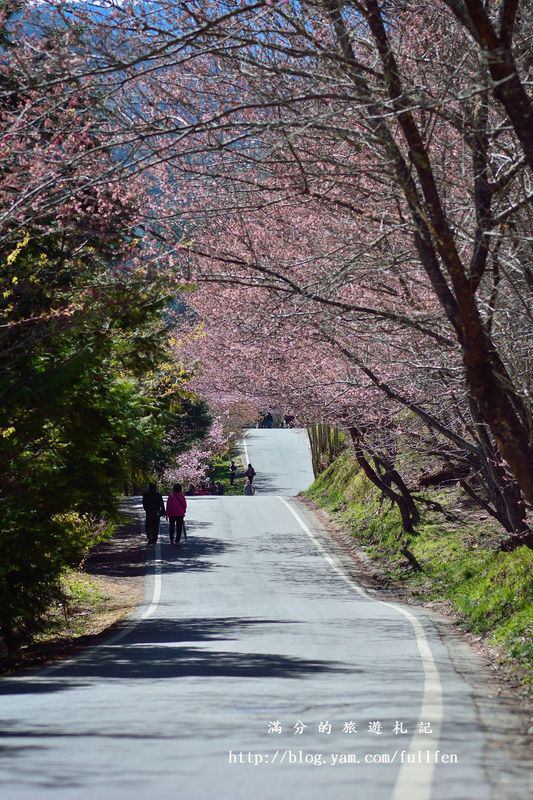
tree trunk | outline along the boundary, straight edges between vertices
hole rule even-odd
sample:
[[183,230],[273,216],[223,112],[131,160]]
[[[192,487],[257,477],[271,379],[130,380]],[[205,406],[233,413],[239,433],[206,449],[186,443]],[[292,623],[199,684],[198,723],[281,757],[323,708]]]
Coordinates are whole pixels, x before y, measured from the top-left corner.
[[480,414],[477,404],[471,400],[469,404],[471,416],[474,422],[476,435],[480,444],[481,451],[479,461],[489,496],[497,512],[496,516],[503,526],[512,536],[525,534],[530,530],[526,521],[526,510],[520,490],[517,484],[500,464],[501,458],[500,454],[495,448]]
[[413,554],[407,547],[408,546],[403,546],[400,551],[405,557],[415,571],[419,572],[423,570],[421,565]]
[[500,550],[508,552],[511,552],[521,546],[525,546],[533,550],[533,531],[529,530],[523,533],[512,535],[502,542]]
[[[490,429],[502,454],[526,499],[533,505],[533,448],[528,437],[528,427],[530,416],[482,322],[476,302],[475,288],[465,272],[450,223],[438,191],[429,156],[419,129],[404,93],[399,71],[393,51],[390,46],[381,8],[375,0],[366,0],[367,20],[381,58],[388,94],[392,102],[398,124],[418,179],[419,191],[410,174],[405,172],[405,160],[390,132],[381,126],[379,132],[384,134],[384,144],[394,158],[398,179],[410,208],[416,232],[415,240],[422,264],[447,315],[456,332],[462,351],[467,383],[471,397],[476,402],[482,417]],[[453,301],[445,297],[440,281],[440,269],[436,264],[437,253],[446,270],[451,284]]]
[[373,458],[376,462],[381,464],[385,471],[383,478],[390,486],[392,482],[396,485],[405,501],[413,523],[419,522],[420,518],[419,512],[413,497],[398,471],[394,468],[394,464],[387,458],[383,456]]
[[363,448],[361,443],[359,431],[354,427],[350,427],[349,431],[354,445],[356,460],[365,474],[374,485],[382,491],[382,493],[398,506],[401,516],[404,530],[410,533],[415,533],[412,517],[407,503],[403,496],[396,492],[381,479],[365,457]]
[[[470,33],[480,48],[482,56],[487,65],[494,83],[492,89],[494,95],[504,108],[525,153],[529,166],[533,170],[533,112],[532,105],[525,88],[520,80],[511,49],[512,31],[517,8],[513,9],[512,18],[498,36],[483,4],[475,0],[466,0],[462,4],[455,0],[444,0],[460,22]],[[525,7],[524,14],[528,14]]]

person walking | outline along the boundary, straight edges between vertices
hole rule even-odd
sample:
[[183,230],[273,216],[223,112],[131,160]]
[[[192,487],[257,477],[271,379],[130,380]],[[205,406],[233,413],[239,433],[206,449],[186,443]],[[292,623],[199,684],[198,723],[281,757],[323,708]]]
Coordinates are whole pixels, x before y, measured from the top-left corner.
[[250,481],[251,484],[256,474],[256,472],[251,464],[248,464],[247,469],[245,472],[245,475]]
[[243,493],[247,496],[253,496],[255,493],[255,488],[252,483],[252,480],[248,477],[246,480]]
[[187,507],[187,501],[183,493],[181,484],[178,483],[173,486],[173,492],[168,496],[166,508],[166,516],[169,521],[169,539],[171,544],[173,543],[176,536],[176,545],[179,544],[184,526],[184,519]]
[[146,534],[149,545],[155,545],[158,539],[160,524],[160,518],[165,515],[165,507],[162,495],[158,492],[155,483],[149,483],[148,491],[143,494],[142,503],[146,515],[145,524]]
[[230,485],[233,486],[234,484],[235,479],[237,476],[237,467],[234,461],[232,459],[230,466]]

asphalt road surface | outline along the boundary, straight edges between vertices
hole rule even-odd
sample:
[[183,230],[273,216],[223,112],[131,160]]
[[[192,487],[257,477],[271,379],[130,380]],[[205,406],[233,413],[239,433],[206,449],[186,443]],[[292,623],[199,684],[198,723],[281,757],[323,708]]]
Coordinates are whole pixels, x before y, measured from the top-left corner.
[[[168,543],[165,526],[148,568],[145,602],[117,633],[67,662],[4,681],[0,688],[2,766],[0,796],[5,799],[114,800],[145,798],[196,800],[268,800],[285,797],[300,800],[462,800],[492,796],[484,768],[485,735],[477,718],[469,684],[458,675],[431,619],[423,611],[369,597],[347,576],[341,559],[316,518],[292,496],[312,481],[308,440],[302,431],[249,431],[245,453],[258,471],[256,497],[191,497],[187,520],[188,544],[175,548]],[[141,514],[139,499],[131,500],[132,508]]]
[[307,489],[314,480],[309,439],[306,431],[301,429],[252,429],[247,432],[243,442],[243,455],[247,464],[251,462],[257,474],[253,481],[258,493],[286,496],[294,496]]

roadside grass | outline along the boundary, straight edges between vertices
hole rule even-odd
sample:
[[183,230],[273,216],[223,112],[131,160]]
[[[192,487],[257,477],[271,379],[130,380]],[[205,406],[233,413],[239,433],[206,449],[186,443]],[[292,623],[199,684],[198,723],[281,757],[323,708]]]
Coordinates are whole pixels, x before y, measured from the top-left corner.
[[136,592],[120,578],[90,575],[81,570],[66,569],[61,577],[62,602],[52,604],[29,640],[22,644],[15,654],[9,655],[5,653],[0,654],[0,673],[6,674],[19,667],[40,663],[56,656],[60,656],[71,647],[82,642],[87,638],[101,633],[113,624],[123,618],[134,609],[142,597],[142,592]]
[[103,593],[102,589],[93,578],[81,571],[69,570],[63,575],[62,586],[66,602],[67,618],[71,619],[74,625],[76,631],[83,631],[83,615],[88,610],[99,611],[104,607],[106,602],[109,598]]
[[99,617],[107,612],[113,604],[113,598],[110,585],[101,579],[90,575],[80,570],[68,569],[63,574],[61,581],[61,588],[63,596],[63,602],[50,608],[43,628],[34,638],[35,643],[43,643],[52,641],[58,638],[75,639],[93,633]]
[[[388,501],[381,502],[379,492],[359,470],[351,453],[345,451],[330,467],[320,474],[305,495],[322,508],[336,515],[386,576],[409,587],[415,597],[428,601],[449,601],[458,614],[465,629],[482,637],[497,648],[497,660],[529,691],[533,690],[533,552],[524,546],[511,553],[502,552],[497,548],[503,532],[490,520],[483,520],[457,511],[461,498],[457,489],[424,493],[423,497],[439,502],[444,508],[458,514],[457,521],[449,522],[440,513],[428,510],[420,503],[421,521],[416,527],[416,536],[404,533],[396,506],[391,509]],[[406,544],[422,567],[422,572],[415,572],[407,563],[399,550]]]
[[214,481],[219,482],[224,486],[224,495],[242,495],[243,491],[243,477],[237,478],[233,487],[230,483],[230,464],[233,459],[238,467],[238,475],[242,476],[245,468],[242,456],[235,443],[224,453],[213,458],[214,476]]

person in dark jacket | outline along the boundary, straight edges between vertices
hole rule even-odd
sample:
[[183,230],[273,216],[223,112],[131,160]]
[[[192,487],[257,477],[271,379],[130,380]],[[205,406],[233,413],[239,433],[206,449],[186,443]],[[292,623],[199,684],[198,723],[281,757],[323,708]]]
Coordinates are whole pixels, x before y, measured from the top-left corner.
[[234,461],[232,459],[230,466],[230,485],[233,486],[234,484],[235,479],[237,476],[237,467]]
[[250,481],[251,484],[256,474],[256,472],[252,465],[252,464],[249,463],[246,470],[244,474]]
[[162,495],[158,492],[154,483],[150,483],[148,491],[143,494],[142,500],[142,504],[146,514],[145,527],[146,525],[146,533],[149,545],[155,545],[158,539],[160,523],[160,517],[165,515],[165,507]]

